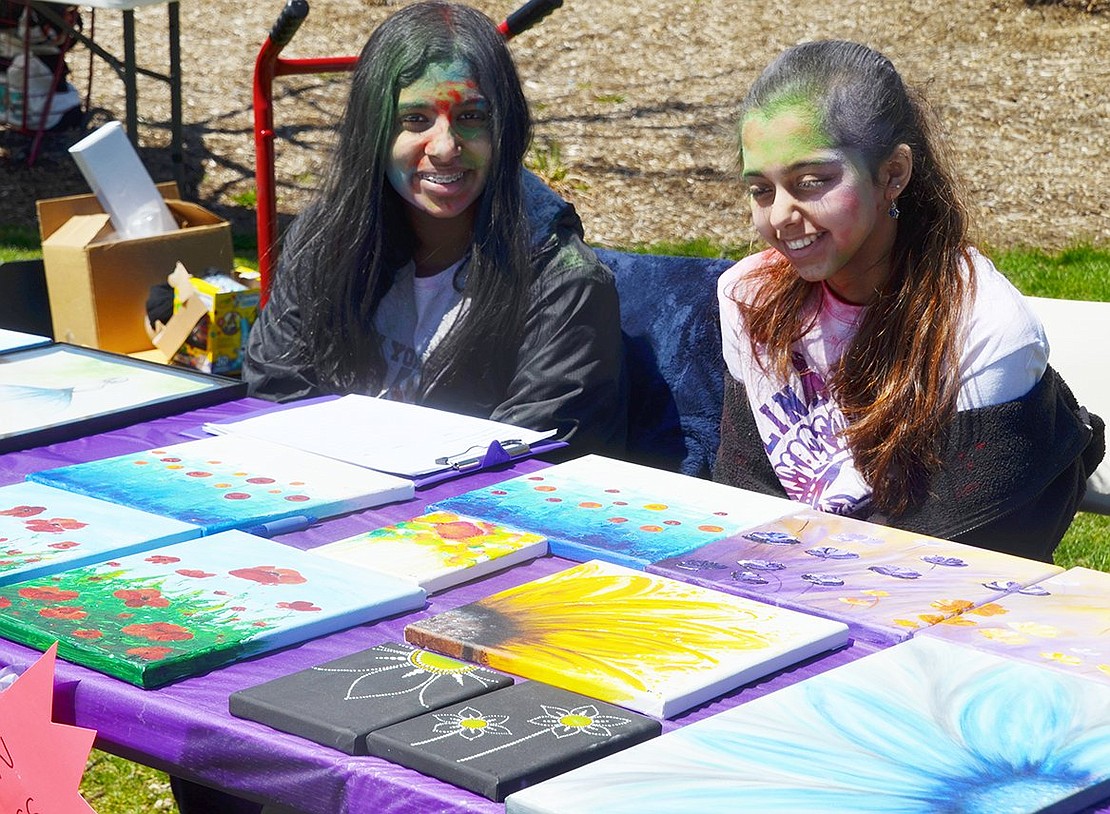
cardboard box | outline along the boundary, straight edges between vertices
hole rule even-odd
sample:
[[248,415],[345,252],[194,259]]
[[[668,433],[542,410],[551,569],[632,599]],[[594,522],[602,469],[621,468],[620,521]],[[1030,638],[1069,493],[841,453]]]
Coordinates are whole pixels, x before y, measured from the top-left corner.
[[181,229],[149,237],[121,240],[111,239],[113,231],[107,215],[93,194],[37,201],[37,205],[54,339],[129,354],[152,348],[146,329],[146,302],[151,286],[164,283],[178,262],[199,272],[211,268],[230,273],[233,257],[230,224],[199,205],[177,200],[177,187],[173,182],[157,185]]
[[155,344],[172,357],[174,363],[214,374],[236,374],[241,370],[244,351],[251,327],[257,317],[261,291],[256,287],[241,288],[244,284],[223,274],[219,280],[191,277],[180,264],[170,279],[175,291],[173,318],[154,337]]

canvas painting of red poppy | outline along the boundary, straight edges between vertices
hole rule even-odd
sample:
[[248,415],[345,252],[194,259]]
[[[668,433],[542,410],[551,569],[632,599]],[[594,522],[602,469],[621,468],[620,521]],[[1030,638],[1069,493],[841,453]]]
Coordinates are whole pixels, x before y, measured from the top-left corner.
[[547,542],[544,536],[446,511],[430,513],[312,549],[313,553],[361,567],[392,574],[415,581],[430,594],[546,554]]
[[44,651],[55,641],[59,641],[58,656],[148,689],[268,651],[423,606],[426,592],[409,581],[369,572],[359,580],[350,580],[350,568],[279,543],[234,530],[0,587],[0,636]]
[[27,580],[100,560],[147,550],[200,536],[202,530],[194,525],[34,483],[24,482],[0,487],[0,585]]

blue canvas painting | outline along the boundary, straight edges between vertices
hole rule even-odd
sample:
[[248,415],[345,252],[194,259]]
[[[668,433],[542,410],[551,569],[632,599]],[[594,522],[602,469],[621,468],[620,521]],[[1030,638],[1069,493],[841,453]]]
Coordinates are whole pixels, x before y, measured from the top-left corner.
[[641,570],[650,562],[683,553],[756,524],[787,514],[797,506],[789,501],[603,457],[590,455],[528,475],[469,492],[435,504],[436,508],[519,528],[548,537],[550,553],[579,562],[597,559]]
[[1110,695],[1103,684],[933,639],[912,639],[700,721],[508,797],[507,814],[643,814],[689,812],[804,812],[811,814],[866,812],[993,814],[1000,812],[1076,812],[1110,795]]
[[309,521],[410,498],[413,493],[413,482],[268,442],[229,436],[212,437],[130,454],[33,473],[27,479],[202,526],[207,534],[234,528],[245,529],[279,519],[302,516]]
[[39,484],[24,482],[0,487],[0,585],[38,577],[88,563],[142,551],[200,536],[202,530],[197,526]]

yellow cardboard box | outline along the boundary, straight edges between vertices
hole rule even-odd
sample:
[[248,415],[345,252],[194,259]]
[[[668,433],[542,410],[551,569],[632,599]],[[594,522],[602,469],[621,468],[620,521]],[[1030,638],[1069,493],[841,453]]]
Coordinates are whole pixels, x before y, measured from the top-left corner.
[[94,194],[39,200],[37,206],[54,339],[124,353],[148,350],[152,345],[146,329],[146,302],[151,286],[163,284],[178,262],[198,271],[211,268],[230,273],[233,261],[230,223],[198,205],[179,200],[176,183],[157,185],[181,229],[160,235],[123,240],[110,239],[113,231],[107,216]]
[[195,368],[204,372],[219,374],[237,374],[241,371],[243,355],[251,327],[257,317],[261,291],[257,288],[243,288],[241,283],[224,274],[218,279],[170,277],[175,290],[174,315],[168,327],[172,336],[174,323],[181,317],[192,327],[187,336],[179,345],[173,356],[174,363]]

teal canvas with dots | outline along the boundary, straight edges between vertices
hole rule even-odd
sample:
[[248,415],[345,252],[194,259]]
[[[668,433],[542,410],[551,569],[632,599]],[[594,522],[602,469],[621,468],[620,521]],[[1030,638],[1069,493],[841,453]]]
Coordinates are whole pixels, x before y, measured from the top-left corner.
[[435,508],[507,525],[547,536],[551,554],[580,562],[598,559],[638,569],[663,558],[677,556],[708,543],[792,512],[797,507],[792,502],[690,477],[594,455],[590,455],[531,474],[457,496],[435,504]]
[[414,490],[410,481],[268,442],[229,436],[212,437],[30,474],[29,480],[201,526],[206,534],[234,528],[245,529],[261,524],[292,517],[318,519],[410,498]]

